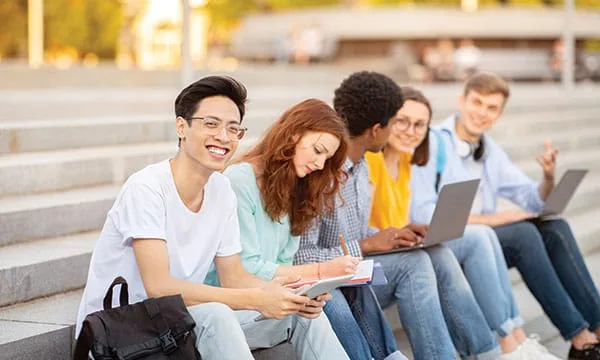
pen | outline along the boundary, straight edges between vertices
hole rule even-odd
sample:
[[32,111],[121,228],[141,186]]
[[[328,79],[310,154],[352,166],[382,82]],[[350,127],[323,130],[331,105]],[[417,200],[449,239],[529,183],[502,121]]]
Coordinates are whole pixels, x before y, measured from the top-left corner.
[[339,237],[342,248],[345,256],[349,255],[349,252],[346,243],[342,234],[340,234]]

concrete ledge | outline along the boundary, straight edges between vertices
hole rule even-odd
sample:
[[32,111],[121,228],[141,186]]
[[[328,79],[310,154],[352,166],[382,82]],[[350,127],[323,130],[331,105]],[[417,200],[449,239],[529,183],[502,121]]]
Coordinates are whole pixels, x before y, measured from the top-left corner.
[[64,326],[40,324],[24,323],[9,321],[0,321],[0,334],[8,334],[15,338],[7,341],[0,335],[0,356],[2,359],[19,360],[28,360],[32,359],[41,360],[67,360],[72,358],[71,346],[72,340],[72,326]]
[[51,194],[24,196],[2,199],[3,206],[0,210],[0,246],[31,240],[54,237],[99,229],[105,223],[106,215],[120,189],[120,185],[69,191]]
[[99,236],[99,232],[93,232],[60,238],[30,242],[3,247],[0,253],[0,282],[2,286],[0,290],[0,307],[62,292],[83,287],[86,281],[89,264],[93,248]]

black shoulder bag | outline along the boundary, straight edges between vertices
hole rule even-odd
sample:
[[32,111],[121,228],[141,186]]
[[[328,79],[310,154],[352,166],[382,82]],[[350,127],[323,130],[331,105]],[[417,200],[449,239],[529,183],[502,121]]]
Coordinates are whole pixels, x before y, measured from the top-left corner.
[[[195,322],[188,312],[181,295],[167,296],[159,298],[152,298],[130,305],[128,299],[128,288],[126,280],[121,277],[117,277],[109,288],[103,302],[104,310],[95,312],[87,315],[83,323],[81,332],[77,340],[74,355],[74,360],[87,360],[90,352],[94,360],[182,360],[186,359],[199,360],[200,356],[195,346],[196,338],[194,331]],[[120,307],[112,308],[113,288],[117,285],[121,285],[120,294]]]

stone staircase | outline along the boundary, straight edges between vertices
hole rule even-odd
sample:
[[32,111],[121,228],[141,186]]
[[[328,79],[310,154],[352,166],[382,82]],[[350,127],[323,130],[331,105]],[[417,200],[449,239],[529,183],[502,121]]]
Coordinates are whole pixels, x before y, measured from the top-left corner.
[[[158,161],[174,154],[177,148],[170,105],[177,91],[137,88],[133,89],[57,90],[35,90],[41,102],[30,112],[37,115],[25,120],[18,118],[30,102],[29,91],[0,92],[0,106],[7,109],[5,116],[0,116],[0,359],[46,359],[61,360],[70,358],[76,312],[86,277],[91,252],[106,215],[123,181],[131,174],[147,164]],[[600,167],[600,96],[582,90],[566,100],[555,88],[540,93],[537,87],[522,86],[515,89],[517,95],[494,132],[496,139],[503,144],[513,159],[532,176],[539,176],[537,165],[533,159],[549,135],[561,149],[559,174],[568,167],[587,167],[591,170],[566,213],[596,278],[600,278],[600,253],[594,252],[600,245],[595,238],[600,232]],[[254,142],[264,129],[290,104],[307,97],[317,97],[329,101],[336,82],[312,86],[249,86],[250,100],[245,124],[250,130],[238,153]],[[521,310],[528,323],[548,340],[556,336],[537,304],[515,273],[511,273]],[[453,86],[429,86],[424,89],[435,105],[435,114],[445,115],[451,112],[458,88]],[[387,309],[388,316],[396,329],[400,326],[394,309]],[[108,114],[110,106],[118,108],[122,114]],[[44,105],[52,107],[52,111],[44,115]]]

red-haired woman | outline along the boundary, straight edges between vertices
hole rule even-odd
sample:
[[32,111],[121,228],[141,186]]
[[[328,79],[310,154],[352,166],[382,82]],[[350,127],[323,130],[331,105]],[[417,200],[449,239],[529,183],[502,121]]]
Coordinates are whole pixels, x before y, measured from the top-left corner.
[[[299,236],[307,231],[315,220],[333,210],[338,190],[345,177],[342,166],[346,158],[347,129],[344,123],[330,106],[320,100],[310,99],[299,103],[287,110],[271,127],[257,145],[226,169],[224,173],[230,180],[238,201],[238,214],[242,247],[242,262],[246,270],[262,278],[269,280],[279,277],[305,280],[337,276],[353,273],[360,259],[349,256],[342,256],[326,262],[293,266],[294,256],[299,246]],[[343,330],[335,327],[343,321],[330,320],[337,335],[351,359],[372,359],[369,344],[348,306],[345,312],[335,309],[334,314],[345,314]],[[217,280],[212,272],[206,279],[209,283]],[[327,304],[324,310],[328,315],[327,306],[340,303],[335,301]],[[328,300],[328,295],[315,300],[320,301]],[[374,306],[379,306],[373,296]]]

